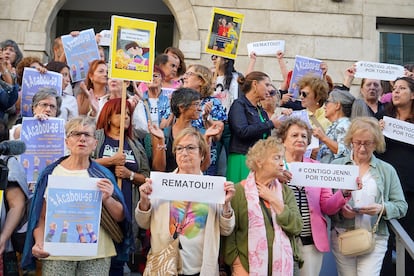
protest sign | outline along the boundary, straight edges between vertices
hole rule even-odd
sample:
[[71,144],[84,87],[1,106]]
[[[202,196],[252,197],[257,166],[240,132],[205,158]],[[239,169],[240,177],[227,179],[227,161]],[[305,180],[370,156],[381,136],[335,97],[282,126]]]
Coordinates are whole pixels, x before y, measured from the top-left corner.
[[209,29],[206,48],[206,52],[215,55],[231,59],[236,59],[241,34],[242,30],[242,26],[244,18],[243,14],[233,12],[217,8],[213,8],[213,12]]
[[279,51],[285,52],[285,41],[283,40],[271,40],[269,41],[261,41],[249,43],[247,45],[248,54],[250,55],[251,52],[255,52],[256,56],[263,55],[277,55],[275,54]]
[[51,118],[41,121],[36,118],[28,118],[24,117],[22,122],[21,133],[21,141],[25,142],[26,146],[26,151],[21,155],[20,160],[25,170],[29,187],[31,194],[34,190],[34,186],[40,173],[45,167],[64,155],[65,123],[64,119],[56,118]]
[[156,22],[131,18],[116,16],[111,16],[111,29],[112,39],[110,47],[110,56],[109,77],[111,78],[137,81],[152,82],[153,73],[155,46],[155,40]]
[[384,116],[383,119],[385,123],[385,126],[383,132],[384,136],[385,136],[391,139],[414,145],[414,124],[403,121],[386,116]]
[[110,30],[102,30],[99,34],[101,35],[99,43],[100,46],[110,46],[111,40],[112,35]]
[[42,88],[47,88],[54,89],[58,95],[62,95],[62,76],[60,73],[49,71],[45,73],[40,73],[37,69],[25,67],[23,72],[22,83],[21,92],[22,90],[21,111],[23,117],[33,117],[32,108],[32,99],[35,94]]
[[49,175],[46,196],[46,209],[45,220],[44,243],[44,250],[52,256],[97,256],[98,244],[100,232],[100,222],[102,202],[102,192],[98,189],[97,184],[98,178],[81,177],[61,176]]
[[404,67],[400,65],[381,63],[361,61],[356,63],[356,70],[355,77],[360,78],[364,78],[381,80],[392,81],[399,77],[404,76]]
[[226,180],[224,177],[199,175],[151,172],[152,188],[151,199],[175,200],[180,201],[186,201],[210,203],[215,203],[224,204],[225,197],[224,184]]
[[292,178],[290,182],[291,185],[300,186],[306,186],[352,190],[357,190],[357,184],[356,180],[359,175],[359,167],[352,165],[345,165],[327,164],[319,163],[297,162],[293,162],[288,164],[289,171],[292,173]]
[[312,75],[319,78],[322,78],[322,71],[320,66],[323,61],[307,57],[296,55],[295,60],[294,68],[292,74],[291,80],[289,85],[288,92],[293,94],[293,98],[299,99],[299,90],[298,83],[300,79],[306,75]]
[[64,50],[68,66],[70,67],[70,73],[72,82],[78,82],[85,79],[87,75],[89,68],[89,63],[100,58],[98,47],[95,37],[94,29],[88,29],[83,31],[82,31],[76,36],[68,35],[64,35],[61,37]]

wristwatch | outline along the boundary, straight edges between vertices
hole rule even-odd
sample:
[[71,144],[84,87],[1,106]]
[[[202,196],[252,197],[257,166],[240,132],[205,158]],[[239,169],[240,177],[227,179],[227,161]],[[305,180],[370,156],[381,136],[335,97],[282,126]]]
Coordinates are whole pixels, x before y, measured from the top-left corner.
[[134,176],[135,174],[132,170],[129,178],[131,182],[132,181],[134,180]]

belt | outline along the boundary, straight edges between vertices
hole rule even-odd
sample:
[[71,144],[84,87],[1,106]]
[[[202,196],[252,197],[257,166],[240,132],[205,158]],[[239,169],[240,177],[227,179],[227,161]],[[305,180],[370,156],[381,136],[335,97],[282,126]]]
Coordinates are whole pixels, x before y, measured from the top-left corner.
[[303,245],[309,245],[314,244],[313,238],[312,236],[308,236],[304,237],[301,236],[300,238],[301,240]]

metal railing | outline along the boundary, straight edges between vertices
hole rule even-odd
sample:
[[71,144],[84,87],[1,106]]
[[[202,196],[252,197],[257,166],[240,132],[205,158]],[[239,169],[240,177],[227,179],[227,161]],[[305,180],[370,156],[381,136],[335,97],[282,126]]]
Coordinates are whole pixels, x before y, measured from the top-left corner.
[[407,251],[410,256],[414,259],[414,242],[396,219],[389,220],[390,229],[394,232],[395,236],[396,246],[396,276],[405,276],[405,255]]

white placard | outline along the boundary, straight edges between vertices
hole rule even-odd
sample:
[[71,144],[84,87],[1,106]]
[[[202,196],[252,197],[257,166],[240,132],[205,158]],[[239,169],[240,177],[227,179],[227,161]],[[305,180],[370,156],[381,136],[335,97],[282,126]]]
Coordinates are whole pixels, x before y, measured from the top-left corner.
[[383,118],[385,125],[383,132],[384,136],[385,136],[391,139],[414,145],[414,124],[410,123],[400,120],[385,116]]
[[354,165],[347,165],[327,164],[319,163],[297,162],[288,163],[289,170],[292,174],[292,178],[290,184],[298,186],[306,186],[352,190],[357,190],[357,184],[356,180],[359,175],[359,167]]
[[269,41],[262,41],[254,42],[247,44],[247,49],[249,54],[249,56],[252,51],[254,51],[256,55],[276,55],[277,51],[279,51],[279,50],[283,52],[285,51],[285,41],[283,40],[271,40]]
[[110,46],[111,41],[112,37],[111,31],[109,30],[102,30],[100,33],[101,37],[99,43],[100,46]]
[[361,61],[356,63],[356,70],[355,77],[360,78],[375,79],[380,80],[393,81],[399,77],[404,76],[404,67],[400,65],[381,63]]
[[224,184],[226,180],[225,177],[199,175],[151,172],[152,188],[151,199],[175,200],[180,201],[186,201],[210,203],[215,203],[224,204],[225,198]]

